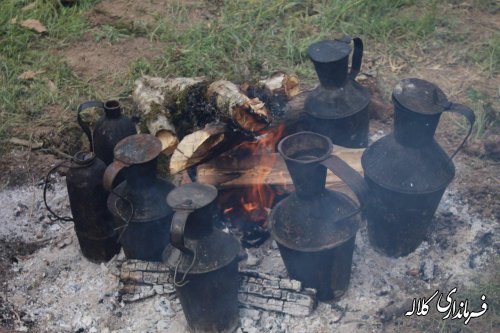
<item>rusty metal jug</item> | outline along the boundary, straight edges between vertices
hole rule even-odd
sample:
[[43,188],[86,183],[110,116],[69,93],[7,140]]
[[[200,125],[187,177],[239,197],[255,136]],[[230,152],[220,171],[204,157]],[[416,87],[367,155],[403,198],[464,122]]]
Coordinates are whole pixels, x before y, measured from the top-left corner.
[[232,236],[213,227],[214,220],[218,218],[219,211],[215,203],[217,195],[217,189],[210,185],[191,183],[180,186],[171,192],[167,198],[167,204],[175,210],[170,231],[171,243],[164,252],[164,260],[172,269],[177,294],[179,298],[189,327],[192,332],[233,332],[238,325],[239,317],[237,296],[239,285],[238,267],[240,248],[239,242]]
[[[389,256],[395,257],[404,256],[415,250],[421,243],[427,234],[434,214],[445,190],[455,176],[455,169],[452,159],[470,136],[475,119],[474,113],[467,107],[449,102],[442,90],[432,83],[419,79],[404,79],[395,86],[392,95],[394,107],[394,132],[382,138],[369,147],[362,156],[362,163],[365,179],[371,191],[371,197],[367,207],[368,232],[371,244],[378,250]],[[434,135],[442,112],[455,112],[465,116],[469,123],[469,130],[465,138],[450,158],[435,140]]]
[[[174,212],[165,202],[165,198],[175,186],[157,176],[157,159],[162,150],[161,141],[149,134],[136,134],[121,140],[114,149],[115,160],[107,168],[103,177],[104,187],[111,192],[107,201],[108,208],[114,216],[117,227],[121,229],[119,238],[127,258],[151,261],[161,261],[163,251],[169,242],[170,222]],[[113,183],[116,177],[123,170],[124,181],[115,187]]]
[[349,283],[355,239],[361,220],[361,208],[345,194],[325,188],[327,168],[329,169],[348,185],[362,204],[366,200],[367,188],[362,177],[347,164],[336,156],[331,155],[333,147],[329,138],[319,134],[310,132],[300,132],[284,138],[278,145],[278,150],[285,161],[296,191],[275,206],[270,215],[270,232],[277,243],[286,268],[291,278],[302,281],[306,287],[317,288],[319,299],[324,300],[340,297],[347,289]]
[[68,166],[68,171],[66,177],[66,182],[72,217],[59,217],[49,206],[46,199],[46,192],[50,175],[59,167],[65,165],[65,162],[59,164],[48,173],[44,189],[44,201],[46,206],[50,213],[60,220],[65,221],[73,221],[75,230],[82,253],[89,260],[93,262],[106,262],[119,252],[121,247],[117,240],[117,234],[114,229],[113,217],[108,210],[106,204],[106,200],[108,193],[103,189],[102,179],[106,165],[91,152],[77,152]]
[[348,73],[348,63],[351,50],[351,37],[347,37],[337,40],[325,40],[312,44],[308,49],[308,56],[314,64],[316,72],[321,84],[309,94],[304,105],[304,110],[308,114],[307,121],[310,130],[324,135],[330,138],[333,143],[344,147],[357,148],[366,147],[368,143],[368,137],[369,121],[368,108],[370,97],[369,91],[354,80],[360,70],[363,52],[363,44],[360,38],[352,39],[354,46],[351,69]]
[[[113,152],[114,148],[119,141],[126,137],[137,133],[135,125],[130,118],[122,114],[122,110],[120,104],[116,99],[104,102],[98,101],[89,101],[81,104],[78,108],[77,122],[89,139],[91,150],[108,166],[113,161]],[[81,112],[88,108],[100,108],[104,110],[104,114],[98,119],[92,131],[89,125],[81,118]]]

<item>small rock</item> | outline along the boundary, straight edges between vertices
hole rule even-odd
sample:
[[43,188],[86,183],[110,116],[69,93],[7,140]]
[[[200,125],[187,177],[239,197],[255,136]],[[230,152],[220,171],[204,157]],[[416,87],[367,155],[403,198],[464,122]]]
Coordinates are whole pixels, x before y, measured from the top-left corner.
[[165,332],[169,327],[170,326],[168,322],[164,320],[159,320],[156,325],[157,332]]
[[244,263],[248,266],[256,266],[260,263],[260,259],[248,251],[247,252],[248,256],[246,262]]
[[425,281],[429,281],[433,279],[434,277],[434,263],[432,259],[430,258],[426,258],[428,259],[425,259],[421,266],[422,278]]
[[420,269],[416,268],[414,268],[409,270],[405,273],[410,276],[416,277],[420,276],[421,272]]
[[255,326],[255,324],[253,320],[249,318],[243,318],[241,321],[241,326],[244,331],[244,332],[248,332],[248,329]]
[[274,249],[278,249],[278,246],[275,240],[273,240],[271,244],[271,247]]
[[97,333],[98,331],[96,327],[91,327],[89,331],[89,333]]
[[252,319],[252,320],[256,321],[260,320],[261,316],[261,312],[255,309],[244,308],[240,310],[240,317],[243,318],[247,317]]

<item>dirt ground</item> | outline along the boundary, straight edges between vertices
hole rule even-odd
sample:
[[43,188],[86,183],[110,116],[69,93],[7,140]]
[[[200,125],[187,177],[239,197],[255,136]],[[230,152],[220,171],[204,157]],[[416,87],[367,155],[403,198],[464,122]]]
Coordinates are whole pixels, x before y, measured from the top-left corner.
[[[0,162],[1,213],[0,242],[0,327],[31,332],[73,332],[182,331],[184,322],[178,307],[172,320],[163,320],[165,299],[156,297],[141,303],[126,305],[116,301],[117,286],[106,265],[98,266],[87,262],[81,256],[71,226],[50,222],[41,202],[41,181],[46,172],[62,158],[60,152],[75,153],[81,145],[81,137],[75,124],[68,126],[69,116],[60,108],[53,111],[51,117],[32,128],[33,141],[49,141],[56,151],[31,151],[26,147],[16,148],[4,156]],[[306,320],[261,313],[244,313],[243,318],[259,317],[249,322],[263,331],[270,331],[264,323],[269,317],[276,321],[276,327],[288,327],[274,332],[399,332],[402,324],[406,331],[419,332],[418,320],[385,322],[380,319],[379,310],[425,290],[432,291],[447,281],[449,286],[462,281],[464,285],[475,286],[481,273],[495,274],[494,257],[499,255],[500,185],[498,156],[489,156],[484,148],[484,139],[474,138],[455,159],[457,168],[456,177],[439,208],[433,233],[415,253],[404,259],[391,260],[379,255],[369,248],[364,230],[358,237],[350,292],[334,307],[330,304],[321,304],[313,317]],[[403,77],[418,77],[437,83],[452,101],[462,102],[471,88],[490,96],[500,98],[500,80],[463,63],[460,47],[450,50],[437,45],[434,49],[394,58],[382,56],[368,50],[363,61],[371,64],[378,96],[386,106],[380,118],[371,122],[371,137],[376,138],[391,132],[392,120],[387,113],[388,97],[395,83]],[[99,41],[94,34],[89,34],[60,52],[77,74],[100,89],[103,95],[114,96],[121,91],[131,63],[143,58],[153,60],[161,55],[162,49],[169,46],[141,37],[128,37],[115,44]],[[110,25],[137,26],[153,23],[155,16],[175,14],[175,0],[155,0],[144,2],[129,0],[111,0],[101,2],[87,15],[94,26]],[[476,34],[490,34],[500,28],[498,16],[474,10],[464,5],[459,14],[471,23],[458,29],[476,29]],[[463,124],[456,116],[445,115],[438,129],[437,139],[449,153],[454,150],[465,132]],[[263,249],[253,250],[263,269],[275,273],[283,273],[277,252],[269,241]],[[216,16],[216,9],[204,7],[204,1],[191,0],[189,18],[193,22]],[[68,212],[64,183],[59,178],[52,193],[61,212]],[[427,256],[434,260],[435,276],[431,282],[422,280],[420,266]],[[388,289],[387,294],[380,296],[367,292],[369,288]],[[395,267],[393,272],[380,272],[380,267]],[[50,310],[50,306],[59,306],[60,314]],[[338,322],[324,319],[342,315]],[[74,301],[85,297],[85,305]],[[60,118],[62,123],[54,125],[53,120]],[[140,324],[132,321],[142,317]],[[340,313],[348,307],[351,311]]]

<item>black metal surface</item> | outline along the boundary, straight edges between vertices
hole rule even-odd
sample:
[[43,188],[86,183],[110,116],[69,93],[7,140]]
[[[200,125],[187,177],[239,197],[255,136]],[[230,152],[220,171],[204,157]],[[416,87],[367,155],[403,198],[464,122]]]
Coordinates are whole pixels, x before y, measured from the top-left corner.
[[[113,160],[113,151],[116,144],[125,137],[136,134],[136,128],[134,123],[126,116],[122,114],[122,110],[119,102],[115,100],[111,100],[106,102],[94,101],[85,102],[78,107],[78,122],[88,137],[92,148],[98,158],[100,158],[108,166]],[[93,132],[87,124],[81,120],[80,112],[89,107],[96,107],[103,108],[105,112],[96,123]]]
[[355,238],[361,219],[361,210],[354,201],[342,193],[325,189],[326,173],[327,168],[340,177],[355,193],[361,203],[365,203],[367,196],[367,187],[361,176],[336,156],[331,156],[332,144],[328,137],[310,132],[300,132],[284,138],[278,145],[278,150],[283,157],[294,184],[296,191],[273,208],[269,220],[271,234],[278,244],[286,267],[291,276],[303,282],[309,287],[317,288],[320,299],[324,300],[339,296],[346,290],[350,275],[353,245],[345,245]]
[[366,147],[368,143],[368,133],[369,119],[367,111],[370,99],[368,90],[354,80],[360,69],[363,51],[363,44],[360,38],[354,38],[354,52],[352,62],[351,71],[348,73],[348,62],[351,49],[350,44],[352,38],[348,37],[341,40],[332,40],[322,41],[311,45],[308,50],[308,54],[315,67],[316,72],[321,84],[307,96],[304,106],[305,111],[309,116],[307,120],[309,130],[328,136],[334,143],[342,146],[355,148]]
[[107,167],[103,179],[104,187],[109,190],[113,188],[113,181],[121,173],[126,180],[113,189],[108,198],[107,205],[114,217],[116,226],[121,234],[120,240],[127,258],[151,261],[161,261],[163,252],[169,241],[170,222],[174,212],[165,202],[165,198],[175,186],[157,176],[157,158],[161,151],[161,145],[158,139],[148,134],[138,134],[126,138],[119,142],[115,149],[115,161]]
[[430,82],[416,79],[407,79],[398,84],[393,91],[394,115],[394,132],[377,141],[364,152],[361,160],[365,179],[371,190],[371,198],[367,205],[368,229],[372,246],[390,256],[397,257],[409,254],[420,245],[428,231],[434,214],[445,190],[454,177],[455,168],[451,159],[435,140],[434,136],[441,113],[446,111],[457,112],[463,115],[469,120],[470,126],[467,136],[452,156],[456,154],[470,134],[474,121],[474,113],[466,107],[448,102],[441,90]]
[[239,286],[238,265],[238,255],[240,251],[240,245],[234,237],[213,227],[214,222],[219,219],[218,210],[215,201],[217,194],[216,188],[210,185],[192,183],[180,186],[171,192],[167,197],[167,201],[175,211],[171,229],[171,243],[164,252],[164,260],[174,273],[174,284],[190,329],[194,332],[233,332],[238,324],[238,303],[237,294]]
[[179,298],[189,327],[192,332],[201,333],[218,333],[220,332],[231,333],[235,331],[239,323],[238,294],[239,283],[238,270],[238,260],[236,258],[228,264],[216,270],[200,274],[188,274],[186,279],[190,282],[181,287],[176,287],[176,293]]
[[355,235],[346,241],[331,249],[319,251],[306,252],[293,250],[279,243],[278,244],[279,249],[287,270],[291,278],[301,281],[305,287],[316,288],[318,297],[322,301],[341,297],[347,290],[349,285],[355,239]]
[[106,206],[106,200],[107,194],[102,185],[102,179],[106,165],[92,153],[85,153],[81,152],[76,154],[66,176],[67,189],[76,232],[79,240],[81,250],[85,257],[94,262],[103,262],[107,261],[120,251],[120,246],[116,241],[117,236],[113,228],[113,218]]
[[383,187],[377,184],[367,177],[366,179],[371,191],[371,199],[367,206],[366,214],[368,227],[368,233],[371,244],[376,250],[386,255],[393,257],[399,257],[408,255],[416,249],[427,235],[435,213],[446,187],[429,193],[415,194],[396,192]]

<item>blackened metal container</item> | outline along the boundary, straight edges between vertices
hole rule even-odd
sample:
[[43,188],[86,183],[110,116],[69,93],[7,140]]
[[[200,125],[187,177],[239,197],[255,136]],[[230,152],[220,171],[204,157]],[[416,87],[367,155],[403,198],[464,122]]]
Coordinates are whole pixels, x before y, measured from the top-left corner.
[[[97,101],[89,101],[81,104],[78,109],[78,115],[77,119],[80,126],[88,137],[91,148],[100,159],[107,165],[113,162],[113,151],[117,143],[124,138],[137,133],[135,125],[130,118],[122,114],[122,109],[118,100],[110,100],[105,102]],[[92,131],[89,125],[82,118],[80,113],[87,108],[102,108],[105,112],[97,121]]]
[[304,110],[308,114],[307,121],[309,130],[322,134],[330,138],[333,143],[344,147],[357,148],[366,147],[368,143],[369,120],[368,109],[370,98],[369,91],[354,80],[360,70],[363,52],[363,44],[360,38],[353,38],[354,50],[350,73],[348,69],[348,60],[352,49],[350,45],[351,41],[350,36],[337,40],[325,40],[312,44],[308,49],[308,56],[314,64],[316,72],[321,84],[309,94],[305,101]]
[[180,300],[190,331],[198,333],[234,332],[238,325],[239,320],[238,299],[239,280],[238,269],[240,246],[238,241],[230,235],[213,227],[213,223],[218,219],[219,210],[215,204],[217,190],[214,186],[195,183],[189,183],[181,186],[172,191],[167,198],[167,202],[175,211],[171,227],[171,243],[165,251],[164,256],[165,261],[172,271],[177,294]]
[[[115,219],[116,226],[120,231],[119,240],[123,247],[127,259],[136,259],[148,261],[161,261],[163,251],[169,242],[170,222],[174,212],[165,202],[165,198],[175,186],[165,180],[157,177],[157,159],[162,150],[160,141],[152,135],[146,134],[138,134],[127,137],[117,144],[114,151],[115,161],[108,166],[103,177],[104,187],[111,192],[107,201],[108,207]],[[114,181],[117,175],[122,172],[125,180],[115,187]]]
[[303,282],[304,286],[317,289],[320,301],[341,297],[347,289],[350,278],[355,237],[361,221],[361,208],[345,194],[325,188],[327,168],[331,170],[349,186],[362,204],[366,200],[367,188],[362,177],[337,156],[331,155],[333,147],[328,137],[313,132],[300,132],[284,138],[278,145],[278,151],[283,156],[295,187],[296,191],[276,205],[270,214],[270,233],[276,241],[290,277]]
[[103,189],[102,179],[106,165],[92,153],[82,152],[78,152],[74,157],[68,171],[66,178],[67,187],[71,210],[73,216],[74,226],[83,255],[92,262],[105,262],[109,260],[120,251],[121,246],[117,241],[117,235],[114,229],[113,217],[107,209],[106,200],[108,193]]
[[[445,190],[455,176],[455,169],[452,159],[462,147],[471,133],[475,118],[473,111],[462,105],[449,102],[443,92],[435,84],[419,79],[404,79],[394,87],[392,97],[394,108],[394,132],[380,139],[367,149],[362,156],[362,165],[365,179],[371,191],[370,200],[367,205],[368,232],[371,244],[382,253],[394,257],[404,256],[414,251],[421,243],[428,233],[435,212]],[[470,125],[468,134],[450,158],[435,140],[434,135],[441,116],[442,112],[456,112],[466,117]]]

